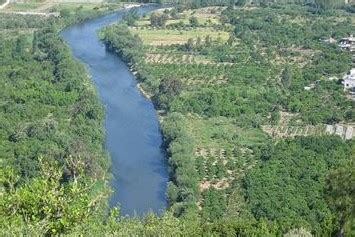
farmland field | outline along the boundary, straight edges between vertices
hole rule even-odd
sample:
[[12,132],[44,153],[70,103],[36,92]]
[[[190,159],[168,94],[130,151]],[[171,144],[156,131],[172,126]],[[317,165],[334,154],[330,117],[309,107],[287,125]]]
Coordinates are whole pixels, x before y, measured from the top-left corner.
[[144,44],[151,45],[165,45],[178,44],[182,44],[186,43],[188,39],[200,37],[204,38],[208,36],[215,40],[221,40],[219,41],[224,42],[228,39],[229,35],[227,32],[219,31],[214,31],[211,29],[196,29],[181,31],[176,30],[156,29],[152,29],[142,30],[135,27],[129,28],[133,34],[137,34],[143,41]]
[[39,1],[30,1],[28,0],[23,2],[14,2],[9,4],[4,11],[8,11],[35,12],[47,12],[63,11],[61,10],[68,11],[75,11],[73,10],[87,11],[95,9],[99,10],[105,8],[111,7],[112,8],[116,8],[121,5],[118,3],[104,3],[104,1],[98,0],[85,1],[83,0],[72,0],[68,1],[62,0],[51,1],[47,0]]

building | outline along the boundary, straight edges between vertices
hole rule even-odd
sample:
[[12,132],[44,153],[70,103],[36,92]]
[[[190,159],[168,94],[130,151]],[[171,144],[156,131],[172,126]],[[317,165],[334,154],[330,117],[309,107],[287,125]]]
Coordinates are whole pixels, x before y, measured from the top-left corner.
[[339,46],[341,49],[348,50],[352,52],[355,52],[355,37],[352,35],[349,36],[351,37],[342,38],[339,42]]
[[343,78],[344,90],[353,90],[351,91],[355,90],[355,68],[353,68],[352,70],[351,68],[350,74],[345,75]]

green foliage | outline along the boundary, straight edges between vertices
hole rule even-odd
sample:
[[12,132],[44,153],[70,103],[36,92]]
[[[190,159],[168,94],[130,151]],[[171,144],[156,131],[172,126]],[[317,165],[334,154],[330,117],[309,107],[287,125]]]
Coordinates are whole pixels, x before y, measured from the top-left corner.
[[23,180],[36,176],[36,163],[33,159],[41,155],[63,162],[70,155],[80,156],[87,160],[87,172],[94,176],[101,176],[106,172],[107,164],[106,157],[102,149],[103,134],[102,125],[103,111],[92,88],[84,85],[89,80],[83,67],[72,59],[69,51],[60,39],[53,33],[46,29],[35,34],[38,48],[35,54],[31,56],[32,46],[27,37],[21,37],[14,41],[10,40],[4,42],[6,50],[2,56],[5,62],[1,68],[0,76],[2,80],[1,85],[1,99],[2,103],[0,111],[2,123],[5,125],[0,134],[3,150],[8,152],[2,154],[7,163],[15,166],[23,175]]
[[[189,208],[195,208],[196,199],[198,192],[197,186],[198,180],[198,174],[194,167],[193,150],[193,139],[186,133],[185,128],[186,124],[183,117],[177,113],[171,113],[164,121],[162,126],[165,142],[168,148],[169,156],[169,164],[172,173],[171,177],[174,184],[170,184],[167,193],[169,202],[172,206],[172,211],[173,209],[178,216],[186,213]],[[175,200],[175,203],[170,201]]]
[[197,17],[192,16],[192,17],[189,18],[189,22],[191,27],[198,27],[199,23]]
[[0,191],[1,195],[0,208],[0,224],[1,234],[12,235],[52,235],[68,233],[83,222],[96,218],[100,218],[107,200],[106,194],[110,190],[105,183],[107,178],[108,160],[102,145],[104,140],[103,125],[103,110],[91,85],[84,67],[74,60],[69,50],[57,34],[58,30],[57,26],[63,25],[67,19],[46,19],[39,17],[28,16],[6,15],[7,20],[0,20],[0,28],[38,28],[32,35],[31,29],[3,39],[0,43],[0,87],[0,159],[1,165]]
[[332,9],[339,6],[344,4],[344,1],[340,0],[315,0],[315,3],[317,7],[324,10],[325,9]]
[[350,155],[350,150],[346,143],[335,137],[311,137],[307,138],[299,138],[293,141],[285,141],[277,144],[269,160],[253,171],[246,177],[245,182],[246,196],[252,211],[256,218],[265,218],[276,221],[284,231],[291,228],[297,228],[304,227],[319,235],[328,235],[332,233],[334,224],[332,218],[332,213],[325,200],[323,194],[326,184],[326,176],[328,169],[337,165],[342,161],[347,160]]
[[138,12],[136,8],[134,8],[130,9],[127,13],[126,12],[122,18],[122,20],[123,20],[128,24],[126,25],[131,26],[135,25],[136,19],[137,21],[139,17]]
[[286,67],[282,72],[281,79],[282,84],[284,88],[288,89],[291,85],[292,81],[292,73],[290,67]]
[[133,64],[138,64],[142,59],[144,55],[142,48],[142,42],[139,37],[132,35],[125,24],[116,24],[110,27],[106,27],[104,30],[104,41],[108,48],[114,50],[126,63]]
[[0,227],[3,233],[11,235],[25,234],[27,230],[35,229],[38,234],[54,235],[60,233],[64,234],[94,216],[99,216],[98,210],[99,204],[105,197],[94,192],[95,182],[85,178],[83,171],[83,164],[77,163],[77,159],[70,159],[77,165],[77,173],[73,180],[63,183],[62,178],[64,167],[59,166],[56,162],[48,162],[44,159],[40,157],[39,162],[40,169],[38,176],[24,185],[18,186],[20,175],[10,168],[1,168],[1,186],[5,188],[0,201]]
[[226,210],[226,199],[223,192],[215,190],[216,189],[210,189],[204,193],[203,194],[203,206],[202,217],[207,220],[215,220],[221,218],[224,214]]
[[346,160],[342,165],[335,169],[328,175],[327,180],[327,194],[329,205],[331,208],[335,210],[336,215],[336,219],[338,223],[338,236],[343,236],[351,235],[350,228],[347,231],[346,226],[347,223],[351,224],[352,221],[355,220],[355,160],[354,147],[350,154],[350,160]]
[[165,26],[166,23],[168,19],[168,16],[165,14],[158,14],[154,13],[150,15],[150,22],[151,26],[155,26],[160,27]]

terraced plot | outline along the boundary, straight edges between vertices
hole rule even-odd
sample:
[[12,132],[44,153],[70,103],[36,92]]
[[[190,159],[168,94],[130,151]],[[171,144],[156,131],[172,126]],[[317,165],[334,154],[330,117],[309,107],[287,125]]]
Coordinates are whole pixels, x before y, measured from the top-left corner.
[[192,138],[193,136],[195,151],[194,153],[195,157],[196,168],[200,176],[200,182],[199,187],[202,192],[212,187],[216,189],[225,189],[231,186],[234,181],[239,180],[245,175],[246,171],[252,168],[257,162],[253,157],[253,152],[247,147],[262,143],[266,137],[264,133],[257,129],[245,130],[234,125],[233,120],[222,117],[205,119],[193,115],[189,115],[187,121],[188,132]]
[[227,41],[229,37],[229,33],[222,31],[216,31],[212,29],[200,28],[188,30],[178,31],[180,30],[158,29],[151,28],[147,29],[141,29],[137,27],[130,27],[131,32],[138,35],[143,41],[144,45],[153,45],[157,46],[162,45],[185,44],[190,38],[196,39],[197,37],[204,38],[209,35],[213,40],[220,40],[223,42]]
[[265,132],[271,136],[275,138],[284,138],[300,136],[313,136],[332,135],[336,135],[346,140],[352,139],[354,135],[353,131],[354,129],[353,125],[345,125],[337,124],[335,125],[320,125],[314,126],[310,125],[306,126],[293,126],[283,125],[275,126],[267,125],[262,127]]

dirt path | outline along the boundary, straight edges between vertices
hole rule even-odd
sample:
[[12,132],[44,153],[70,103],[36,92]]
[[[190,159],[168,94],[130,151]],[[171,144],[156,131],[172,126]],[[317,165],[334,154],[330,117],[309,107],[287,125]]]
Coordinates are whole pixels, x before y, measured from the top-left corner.
[[0,6],[0,9],[4,9],[10,2],[10,0],[6,0],[6,2]]

